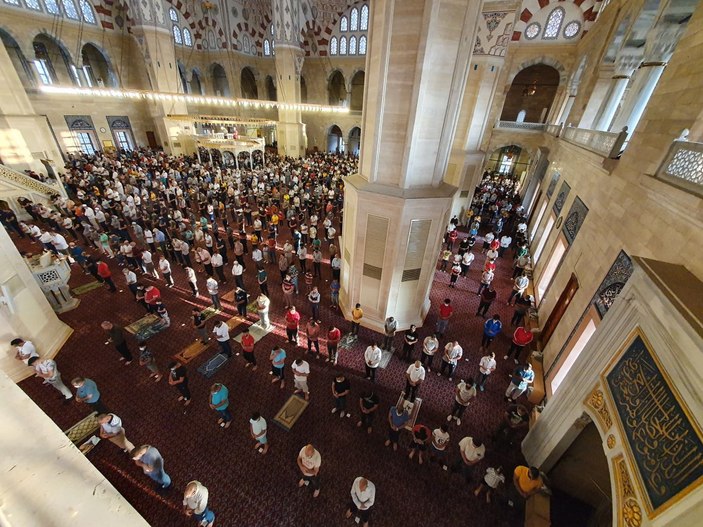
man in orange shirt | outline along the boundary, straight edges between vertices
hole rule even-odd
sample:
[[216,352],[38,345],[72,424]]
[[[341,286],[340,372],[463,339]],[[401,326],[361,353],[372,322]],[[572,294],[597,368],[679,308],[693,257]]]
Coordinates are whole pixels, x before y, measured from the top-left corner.
[[243,352],[243,356],[246,361],[245,367],[247,368],[253,365],[252,371],[254,371],[258,368],[255,357],[254,352],[255,339],[250,333],[247,327],[243,332],[241,340],[241,344]]
[[296,310],[295,306],[291,305],[288,311],[285,316],[286,324],[286,330],[288,341],[289,342],[297,345],[298,331],[300,319],[300,315]]
[[327,341],[328,357],[327,362],[331,362],[336,365],[337,361],[337,354],[338,344],[341,339],[341,331],[333,325],[330,329],[327,336]]
[[539,470],[535,467],[518,466],[515,469],[513,477],[514,486],[520,495],[526,500],[531,496],[539,491],[543,486],[543,482]]
[[105,261],[101,259],[98,262],[97,269],[97,273],[108,286],[111,292],[116,292],[116,287],[111,277],[112,276],[109,267]]

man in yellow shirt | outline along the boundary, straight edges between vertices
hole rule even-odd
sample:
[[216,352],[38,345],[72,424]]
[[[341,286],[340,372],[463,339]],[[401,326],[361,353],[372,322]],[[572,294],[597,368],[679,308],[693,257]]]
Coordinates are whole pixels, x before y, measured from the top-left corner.
[[363,309],[362,311],[361,306],[358,302],[352,312],[352,328],[351,335],[357,336],[361,320],[363,317]]
[[534,467],[518,466],[514,472],[513,478],[514,486],[522,497],[526,499],[540,490],[543,486],[543,482],[538,469]]

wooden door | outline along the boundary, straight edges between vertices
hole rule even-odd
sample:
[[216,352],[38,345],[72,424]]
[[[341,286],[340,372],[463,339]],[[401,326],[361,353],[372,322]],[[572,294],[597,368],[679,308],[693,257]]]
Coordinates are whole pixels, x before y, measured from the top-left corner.
[[570,278],[548,318],[544,326],[540,336],[540,349],[544,349],[568,307],[575,294],[579,288],[579,283],[576,276],[573,272]]
[[153,131],[146,131],[146,134],[149,148],[154,149],[158,148],[159,145],[158,145],[155,134]]

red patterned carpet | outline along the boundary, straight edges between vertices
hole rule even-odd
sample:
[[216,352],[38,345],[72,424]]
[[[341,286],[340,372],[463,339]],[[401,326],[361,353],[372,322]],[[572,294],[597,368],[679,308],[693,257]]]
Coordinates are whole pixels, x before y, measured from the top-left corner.
[[[126,326],[145,314],[127,289],[113,295],[101,287],[80,296],[80,307],[60,317],[75,330],[56,360],[67,384],[77,374],[95,379],[109,408],[122,418],[129,439],[136,444],[150,443],[158,448],[165,458],[165,468],[174,480],[174,489],[160,495],[152,490],[151,481],[115,445],[103,440],[88,458],[153,526],[173,527],[196,524],[180,512],[183,487],[190,479],[198,479],[210,489],[210,506],[216,512],[218,526],[333,526],[354,525],[343,517],[353,479],[362,474],[375,483],[377,492],[372,525],[519,526],[523,521],[497,502],[489,505],[474,496],[461,477],[429,464],[420,465],[407,459],[408,433],[401,438],[401,449],[395,452],[382,446],[387,434],[387,411],[403,388],[406,364],[394,356],[388,368],[379,372],[376,388],[382,403],[371,436],[356,428],[359,394],[372,386],[364,379],[362,354],[374,334],[362,328],[357,345],[341,354],[338,367],[352,379],[351,418],[342,420],[330,413],[333,403],[330,391],[334,368],[311,358],[311,403],[289,433],[273,424],[273,417],[292,393],[291,359],[302,355],[303,349],[292,350],[285,343],[282,293],[277,265],[269,265],[269,288],[272,294],[271,318],[277,329],[257,344],[258,371],[245,370],[242,356],[235,357],[209,381],[195,370],[218,350],[215,343],[187,366],[194,400],[186,410],[177,400],[177,392],[165,382],[154,383],[136,361],[126,368],[118,360],[118,355],[99,326],[104,319]],[[517,448],[501,451],[494,449],[489,437],[499,424],[505,406],[502,396],[514,363],[501,360],[510,342],[512,309],[504,305],[510,290],[510,259],[500,260],[495,283],[499,296],[494,306],[505,322],[504,332],[493,344],[500,365],[475,403],[467,411],[461,427],[451,427],[451,463],[460,457],[456,445],[466,434],[480,437],[487,445],[487,459],[476,468],[475,481],[481,479],[486,467],[502,465],[510,486],[512,468],[523,460]],[[469,362],[462,361],[454,379],[476,376],[483,319],[474,316],[478,301],[476,291],[483,258],[479,253],[468,278],[460,278],[456,289],[448,289],[448,275],[437,271],[431,297],[434,305],[420,333],[423,339],[434,327],[437,308],[442,299],[449,296],[456,309],[446,337],[458,339]],[[148,342],[164,371],[173,355],[195,341],[189,315],[193,303],[208,307],[209,297],[191,298],[182,269],[174,264],[175,289],[168,289],[158,282],[173,325]],[[444,422],[452,404],[454,383],[431,373],[419,391],[423,404],[418,421],[434,428]],[[75,402],[63,406],[58,393],[32,378],[19,384],[63,430],[90,412],[86,407]],[[297,453],[307,442],[312,442],[322,454],[322,494],[314,500],[307,488],[298,488]],[[215,381],[227,384],[235,421],[228,431],[217,427],[215,413],[207,407],[209,386]],[[248,417],[258,409],[268,421],[271,450],[265,457],[256,452],[249,434]],[[273,344],[282,344],[288,350],[286,390],[270,384],[268,354]],[[329,309],[328,281],[321,282],[323,330],[334,320],[347,333],[350,325]],[[259,294],[251,264],[244,275],[249,293]],[[92,281],[75,267],[71,287]],[[110,261],[117,286],[125,284],[115,260]],[[302,293],[297,302],[304,316],[310,312]],[[204,292],[204,273],[198,273],[200,290]],[[226,314],[234,316],[234,306],[225,303]],[[329,265],[323,265],[323,277],[330,278]],[[230,292],[232,279],[220,292]],[[137,347],[130,335],[130,347],[134,353]],[[245,327],[239,325],[232,333],[233,337]],[[145,284],[156,281],[140,277]]]

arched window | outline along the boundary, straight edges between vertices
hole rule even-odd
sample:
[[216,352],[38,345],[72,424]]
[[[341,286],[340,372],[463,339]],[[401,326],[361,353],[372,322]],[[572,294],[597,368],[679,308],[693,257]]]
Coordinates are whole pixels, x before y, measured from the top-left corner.
[[359,19],[359,13],[357,8],[353,8],[350,15],[350,31],[358,31],[359,23],[358,25]]
[[271,54],[271,52],[270,43],[268,39],[265,39],[263,45],[263,51],[265,56],[270,56]]
[[355,36],[351,36],[349,40],[349,55],[356,55],[357,49],[357,40]]
[[180,29],[177,25],[173,25],[173,35],[175,43],[181,45],[182,43],[182,37]]
[[57,0],[44,0],[47,12],[53,15],[60,15],[60,9]]
[[560,7],[556,7],[550,14],[547,20],[544,31],[543,35],[543,39],[557,39],[564,19],[565,14],[565,10]]
[[339,50],[339,54],[342,55],[346,55],[347,53],[347,38],[345,37],[341,37],[340,41]]
[[[79,0],[79,4],[83,18],[86,22],[92,24],[96,24],[96,20],[92,8],[87,0]],[[28,6],[30,1],[27,1]]]
[[275,28],[273,22],[270,26],[270,32],[271,36],[275,36]]
[[362,35],[359,39],[358,52],[359,55],[364,55],[366,54],[367,42],[367,37]]
[[67,17],[74,20],[79,20],[80,18],[73,0],[61,0]]
[[242,48],[245,53],[250,53],[251,48],[250,41],[247,35],[242,36]]
[[179,18],[178,13],[175,8],[170,8],[169,11],[169,17],[172,22],[178,22]]
[[[39,0],[25,0],[27,7],[33,10],[41,11],[41,6],[39,2]],[[17,3],[13,5],[19,5],[19,1]]]
[[364,5],[361,7],[360,26],[360,30],[363,31],[367,31],[368,29],[369,15],[369,9],[368,5]]
[[330,42],[329,47],[330,56],[331,55],[337,55],[338,51],[338,41],[337,37],[333,37]]
[[341,32],[345,32],[348,31],[348,20],[346,16],[343,16],[340,21],[340,30]]
[[4,0],[4,2],[11,5],[20,6],[20,4],[19,0]]
[[192,39],[192,35],[189,29],[184,27],[182,32],[184,44],[189,47],[192,47],[193,43]]

